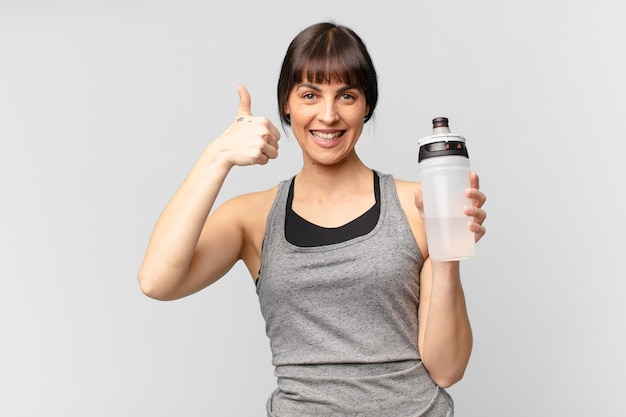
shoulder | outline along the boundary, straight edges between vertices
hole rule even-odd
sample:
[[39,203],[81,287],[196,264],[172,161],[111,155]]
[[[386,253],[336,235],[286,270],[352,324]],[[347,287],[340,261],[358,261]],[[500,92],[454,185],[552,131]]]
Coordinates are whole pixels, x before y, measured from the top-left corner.
[[279,186],[274,186],[271,188],[266,190],[253,192],[240,195],[231,199],[226,203],[236,206],[244,205],[250,203],[261,203],[263,204],[272,203],[276,195]]
[[394,177],[392,174],[386,174],[376,171],[382,181],[383,177],[387,184],[393,184],[394,187],[400,201],[401,205],[407,216],[414,212],[418,213],[414,203],[414,193],[417,188],[421,186],[419,182],[402,180]]
[[408,191],[411,193],[418,187],[420,186],[420,182],[402,180],[397,178],[393,176],[393,174],[381,172],[379,171],[375,171],[380,178],[384,178],[388,181],[392,182],[396,188],[399,193],[402,192]]
[[207,222],[209,229],[219,230],[224,234],[234,233],[241,237],[243,247],[256,247],[260,248],[264,235],[267,219],[279,186],[275,186],[267,190],[249,193],[240,195],[224,202],[208,217]]
[[415,202],[415,190],[421,187],[420,182],[409,181],[394,179],[395,184],[400,204],[410,226],[419,248],[423,254],[427,254],[427,248],[424,224],[421,216]]
[[413,218],[416,214],[419,218],[419,212],[415,204],[415,195],[414,197],[415,190],[421,185],[417,182],[407,181],[394,178],[394,182],[401,205],[405,213],[409,219]]
[[269,212],[276,196],[278,185],[266,190],[243,194],[233,198],[225,202],[217,209],[215,214],[227,215],[237,219],[242,223],[246,223],[251,220],[254,221],[259,215],[263,215],[263,222]]
[[394,182],[397,190],[398,190],[398,193],[407,193],[407,192],[412,195],[415,189],[419,187],[420,183],[418,182],[402,180],[400,179],[394,178]]

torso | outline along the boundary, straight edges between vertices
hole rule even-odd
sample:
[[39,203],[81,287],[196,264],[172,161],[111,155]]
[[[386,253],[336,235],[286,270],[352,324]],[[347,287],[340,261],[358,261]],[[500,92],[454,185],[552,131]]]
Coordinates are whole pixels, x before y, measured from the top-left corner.
[[[277,192],[277,186],[267,190],[238,197],[244,206],[255,209],[246,210],[246,216],[241,219],[244,232],[244,239],[241,256],[253,279],[258,277],[261,260],[261,254],[267,218]],[[318,206],[316,210],[310,210],[302,209],[308,206],[302,204],[298,205],[295,199],[293,209],[302,217],[315,224],[325,227],[336,227],[346,223],[358,217],[371,207],[375,200],[372,189],[371,198],[364,197],[361,204],[344,204],[341,209],[336,206],[328,207]],[[414,203],[413,193],[418,183],[399,180],[394,180],[402,208],[408,221],[419,248],[424,257],[427,258],[427,248],[423,222]]]
[[[374,228],[363,235],[331,244],[323,243],[311,247],[293,243],[285,231],[289,229],[289,181],[281,182],[266,222],[259,279],[256,288],[270,343],[278,386],[268,402],[268,415],[318,416],[322,414],[377,416],[382,415],[420,415],[437,392],[437,387],[429,377],[420,359],[418,345],[418,312],[421,286],[419,275],[424,263],[415,241],[415,234],[398,196],[408,189],[411,202],[413,187],[399,189],[390,175],[381,175],[381,210]],[[395,398],[389,398],[388,392],[399,393]],[[337,397],[337,389],[345,395]]]

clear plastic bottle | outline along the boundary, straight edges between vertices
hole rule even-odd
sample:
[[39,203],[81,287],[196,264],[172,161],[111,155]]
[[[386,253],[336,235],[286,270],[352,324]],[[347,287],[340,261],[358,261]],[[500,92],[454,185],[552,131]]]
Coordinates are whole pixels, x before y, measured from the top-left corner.
[[438,117],[433,120],[433,134],[419,140],[419,157],[418,161],[424,206],[424,216],[429,252],[429,256],[434,260],[457,260],[469,258],[474,255],[475,247],[474,236],[468,227],[469,219],[464,213],[464,206],[470,206],[471,202],[465,195],[465,189],[470,186],[469,158],[464,136],[450,133],[448,119],[444,117]]

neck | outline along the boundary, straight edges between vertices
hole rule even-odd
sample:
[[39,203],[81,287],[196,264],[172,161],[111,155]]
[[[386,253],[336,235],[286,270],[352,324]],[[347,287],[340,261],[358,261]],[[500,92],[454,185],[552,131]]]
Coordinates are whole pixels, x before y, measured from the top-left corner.
[[299,190],[308,194],[316,194],[330,197],[335,194],[347,195],[360,191],[362,187],[371,188],[372,180],[372,170],[369,168],[354,154],[352,158],[348,158],[337,164],[329,165],[325,165],[313,163],[305,164],[300,172],[296,175],[296,183]]

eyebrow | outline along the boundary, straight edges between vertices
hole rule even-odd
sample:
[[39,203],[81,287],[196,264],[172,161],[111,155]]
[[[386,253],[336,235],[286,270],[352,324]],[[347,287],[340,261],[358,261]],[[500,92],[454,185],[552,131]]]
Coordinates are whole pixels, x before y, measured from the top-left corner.
[[[296,89],[305,88],[309,88],[319,92],[321,91],[321,89],[318,85],[310,83],[300,83],[296,88]],[[346,85],[336,90],[338,91],[335,92],[339,93],[344,92],[351,89],[357,89],[359,88],[355,85]]]

